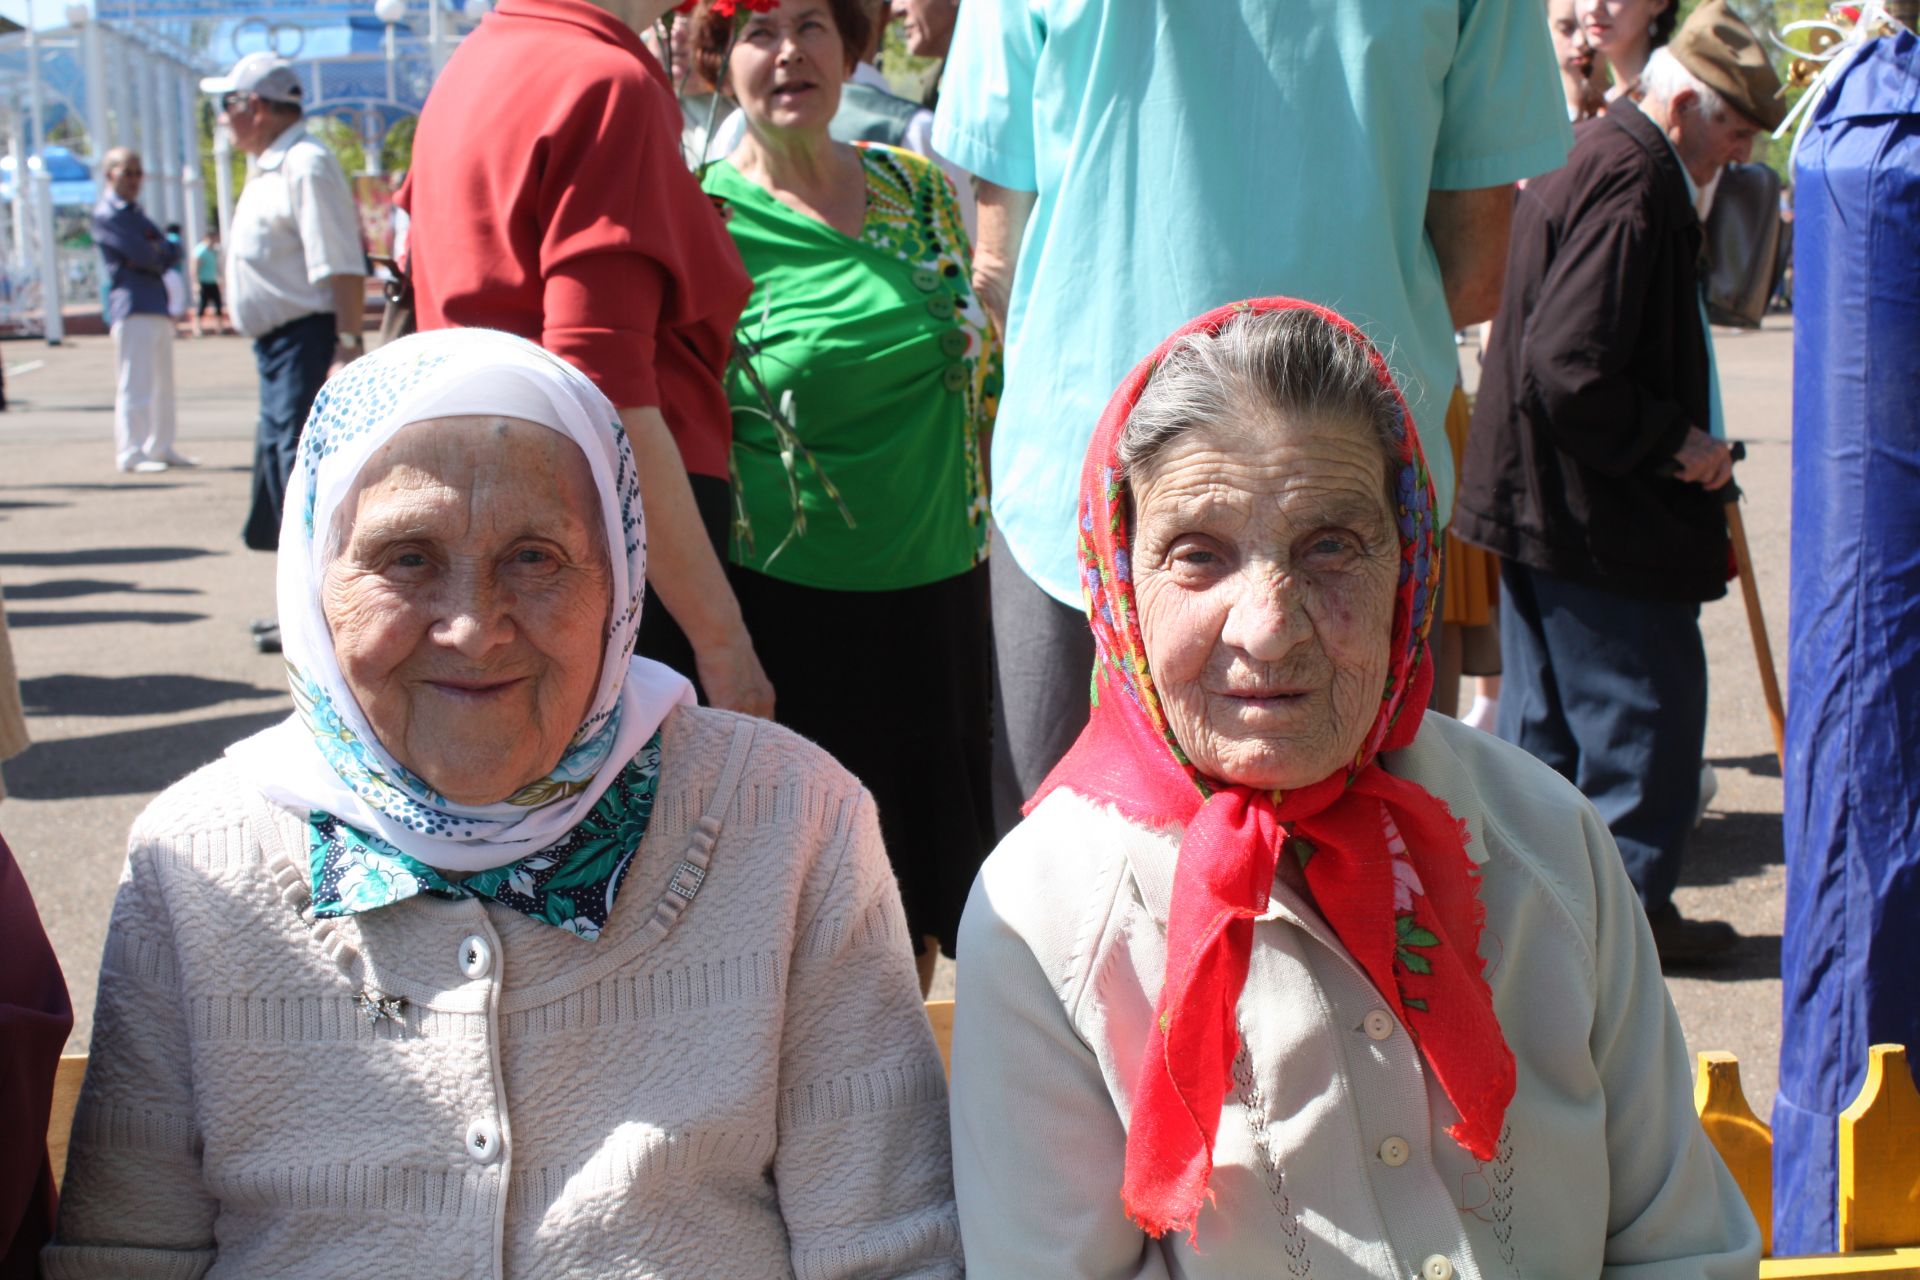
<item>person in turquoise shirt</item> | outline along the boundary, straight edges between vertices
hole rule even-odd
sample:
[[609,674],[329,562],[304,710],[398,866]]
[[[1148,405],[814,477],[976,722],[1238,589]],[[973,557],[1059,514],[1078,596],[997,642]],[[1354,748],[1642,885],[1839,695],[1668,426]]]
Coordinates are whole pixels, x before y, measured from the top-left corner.
[[203,323],[210,309],[221,334],[229,332],[221,289],[222,259],[219,231],[215,228],[207,231],[194,249],[192,255],[198,294],[198,304],[192,318],[193,333],[197,337],[203,336]]
[[1079,468],[1100,410],[1123,375],[1181,320],[1238,298],[1282,293],[1333,307],[1362,325],[1393,363],[1432,465],[1443,521],[1451,510],[1453,475],[1443,424],[1457,369],[1453,330],[1490,318],[1499,295],[1513,182],[1559,167],[1571,143],[1541,0],[1004,0],[968,0],[959,13],[933,133],[937,151],[976,177],[980,200],[975,286],[1007,335],[1006,382],[990,453],[997,550],[991,571],[998,679],[995,808],[1003,832],[1085,723],[1091,651],[1076,568],[1075,505]]

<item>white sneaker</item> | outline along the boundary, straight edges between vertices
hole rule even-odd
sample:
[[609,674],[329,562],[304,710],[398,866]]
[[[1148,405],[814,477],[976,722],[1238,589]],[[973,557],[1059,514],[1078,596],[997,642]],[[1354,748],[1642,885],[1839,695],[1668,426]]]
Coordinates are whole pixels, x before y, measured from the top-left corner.
[[143,457],[133,461],[120,463],[118,469],[124,473],[149,474],[162,473],[169,469],[166,462],[156,459]]
[[1701,768],[1699,797],[1694,825],[1697,829],[1702,823],[1709,806],[1716,795],[1718,787],[1716,773],[1710,764],[1703,762]]
[[171,448],[159,455],[157,459],[169,467],[192,468],[199,466],[199,460],[179,453]]

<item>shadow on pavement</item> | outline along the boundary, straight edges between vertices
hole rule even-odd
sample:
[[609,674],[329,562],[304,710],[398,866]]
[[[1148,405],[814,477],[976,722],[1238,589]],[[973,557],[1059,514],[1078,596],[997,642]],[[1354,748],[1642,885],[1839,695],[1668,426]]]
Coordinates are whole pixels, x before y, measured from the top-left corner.
[[44,582],[22,584],[6,583],[0,589],[8,601],[68,599],[95,594],[129,594],[173,596],[203,595],[199,589],[183,587],[145,587],[133,582],[85,579],[58,579]]
[[57,675],[21,680],[20,691],[25,711],[30,715],[123,716],[178,713],[199,710],[222,703],[286,697],[285,688],[264,688],[241,682],[186,675],[163,674],[116,677]]
[[0,500],[0,512],[28,509],[62,508],[71,506],[71,503],[61,502],[33,501]]
[[206,614],[182,611],[82,610],[64,611],[7,612],[7,621],[10,628],[21,629],[40,627],[111,624],[137,624],[172,625],[205,620]]
[[284,712],[258,712],[35,744],[5,765],[8,795],[30,800],[54,800],[157,792],[219,756],[228,745],[284,719]]
[[1749,756],[1713,758],[1707,762],[1717,769],[1737,769],[1744,770],[1756,776],[1778,779],[1782,777],[1780,762],[1777,756],[1770,753]]
[[[47,483],[0,486],[2,490],[47,490],[81,492],[119,492],[139,490],[164,490],[182,487],[179,483],[151,481],[123,481],[119,482],[101,482]],[[110,412],[113,406],[106,406]]]
[[1664,970],[1669,976],[1715,982],[1738,982],[1780,977],[1782,938],[1776,934],[1742,935],[1729,956],[1713,966],[1671,967]]
[[1681,884],[1689,886],[1724,885],[1784,864],[1784,846],[1781,815],[1775,813],[1723,812],[1710,811],[1701,826],[1692,833],[1682,865]]
[[170,562],[226,554],[203,548],[158,546],[150,547],[89,548],[55,552],[0,552],[0,566],[27,567],[69,567]]

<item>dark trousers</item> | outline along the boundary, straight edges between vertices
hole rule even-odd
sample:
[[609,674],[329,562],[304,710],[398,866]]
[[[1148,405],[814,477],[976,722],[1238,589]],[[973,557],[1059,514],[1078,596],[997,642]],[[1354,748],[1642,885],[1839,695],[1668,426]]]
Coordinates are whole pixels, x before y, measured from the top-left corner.
[[253,550],[277,551],[287,483],[295,463],[300,436],[314,400],[327,377],[337,343],[334,315],[320,312],[291,322],[256,339],[253,343],[258,373],[260,404],[253,474],[252,502],[243,533],[244,544]]
[[1094,660],[1094,642],[1084,610],[1061,604],[1025,574],[995,527],[989,561],[995,670],[992,794],[996,835],[1003,838],[1020,820],[1020,808],[1071,747],[1089,720],[1089,692]]
[[1697,809],[1707,713],[1707,670],[1696,605],[1641,599],[1581,584],[1503,559],[1500,628],[1503,683],[1496,726],[1498,734],[1559,771],[1593,802],[1619,846],[1626,869],[1650,914],[1666,907],[1678,882],[1681,858]]

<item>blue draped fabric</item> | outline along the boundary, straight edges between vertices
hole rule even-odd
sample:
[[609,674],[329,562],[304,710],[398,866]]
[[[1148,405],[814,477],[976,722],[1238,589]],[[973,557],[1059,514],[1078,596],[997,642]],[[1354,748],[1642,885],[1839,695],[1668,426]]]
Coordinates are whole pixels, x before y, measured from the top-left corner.
[[1836,1248],[1836,1118],[1861,1087],[1870,1043],[1899,1042],[1920,1049],[1920,40],[1907,34],[1875,41],[1841,74],[1831,95],[1815,110],[1795,168],[1795,339],[1791,579],[1785,821],[1787,908],[1782,950],[1783,1026],[1778,1095],[1773,1113],[1775,1254],[1824,1252]]

